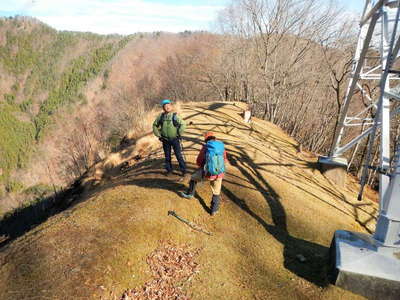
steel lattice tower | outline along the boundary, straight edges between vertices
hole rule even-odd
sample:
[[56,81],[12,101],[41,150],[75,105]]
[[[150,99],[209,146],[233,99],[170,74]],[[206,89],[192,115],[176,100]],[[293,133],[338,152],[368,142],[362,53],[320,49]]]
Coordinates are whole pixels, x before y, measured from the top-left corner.
[[[361,181],[360,201],[372,159],[371,154],[374,142],[378,139],[380,144],[379,155],[379,191],[380,203],[379,214],[376,231],[373,235],[343,231],[336,231],[331,248],[331,265],[333,274],[332,279],[337,284],[358,293],[371,297],[395,298],[400,296],[400,141],[397,141],[397,150],[392,158],[390,132],[392,119],[399,113],[400,109],[394,110],[394,103],[400,100],[400,89],[395,87],[400,83],[400,71],[393,69],[399,57],[400,41],[398,28],[400,19],[400,1],[381,0],[377,1],[366,0],[360,24],[359,37],[347,90],[332,148],[328,157],[321,157],[319,161],[323,166],[342,168],[347,165],[347,161],[341,156],[364,139],[369,137],[366,161]],[[356,113],[350,111],[351,104],[355,101],[353,96],[358,91],[369,100],[369,105]],[[365,87],[368,82],[372,85],[379,86],[379,95],[377,99],[373,99]],[[349,140],[347,135],[350,127],[362,127],[362,133]],[[375,118],[370,117],[371,110],[375,113]]]

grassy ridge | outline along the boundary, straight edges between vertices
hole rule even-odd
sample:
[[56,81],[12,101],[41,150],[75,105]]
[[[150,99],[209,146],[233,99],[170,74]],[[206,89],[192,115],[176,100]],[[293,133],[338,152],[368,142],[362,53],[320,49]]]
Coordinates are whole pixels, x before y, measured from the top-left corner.
[[[42,223],[35,228],[19,229],[21,217],[37,211],[32,209],[23,210],[16,219],[6,219],[0,225],[0,234],[18,238],[8,244],[0,254],[0,299],[30,299],[37,298],[66,299],[118,299],[127,288],[140,288],[151,279],[147,257],[164,241],[170,241],[179,247],[186,244],[202,250],[196,259],[200,272],[179,285],[191,299],[362,299],[357,296],[329,284],[326,276],[327,260],[331,238],[336,229],[365,231],[360,224],[373,224],[376,204],[365,198],[362,207],[357,204],[356,196],[359,186],[351,182],[346,189],[340,190],[314,168],[317,158],[298,151],[298,144],[280,129],[268,122],[253,118],[251,124],[242,123],[243,106],[238,103],[190,103],[182,105],[182,115],[189,125],[183,141],[189,169],[195,168],[194,161],[202,145],[202,132],[213,130],[226,144],[229,159],[223,183],[221,209],[214,218],[208,215],[211,198],[209,183],[199,185],[192,200],[182,199],[177,192],[187,189],[187,184],[162,175],[164,159],[156,157],[139,162],[124,170],[106,168],[103,180],[92,186],[89,181],[82,180],[84,192],[79,198],[71,190],[64,199],[64,203],[74,200],[71,208],[56,214],[49,214],[34,223]],[[210,232],[210,236],[195,230],[167,214],[170,210]],[[127,151],[128,159],[133,159],[137,151]],[[183,258],[179,262],[166,258],[177,266],[184,262]],[[301,254],[307,261],[302,261],[297,258]],[[33,208],[41,208],[42,202]]]

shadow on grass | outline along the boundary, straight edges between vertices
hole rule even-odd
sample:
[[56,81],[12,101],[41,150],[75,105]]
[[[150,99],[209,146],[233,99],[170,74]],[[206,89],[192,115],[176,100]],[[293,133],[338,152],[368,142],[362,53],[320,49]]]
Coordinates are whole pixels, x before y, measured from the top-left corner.
[[[286,221],[286,218],[283,211],[278,208],[276,204],[272,205],[272,215],[274,224],[269,224],[263,219],[249,208],[244,200],[237,197],[228,187],[223,187],[222,190],[225,196],[239,207],[246,213],[253,218],[271,235],[284,246],[283,254],[284,260],[284,267],[293,273],[321,287],[327,286],[328,282],[326,273],[328,261],[328,248],[318,244],[301,239],[293,237],[289,234],[287,230],[283,227]],[[304,256],[307,262],[301,262],[297,256],[300,255]],[[273,203],[269,199],[269,204]]]
[[[163,159],[155,159],[157,160],[145,161],[139,163],[132,168],[122,171],[121,170],[122,165],[117,166],[112,170],[108,170],[115,174],[118,169],[119,175],[112,178],[111,182],[104,183],[98,187],[91,187],[92,182],[88,182],[83,186],[81,177],[72,185],[69,188],[47,197],[30,205],[16,210],[11,213],[0,220],[0,249],[7,245],[12,241],[41,224],[53,216],[75,206],[83,200],[79,198],[85,190],[85,200],[103,191],[113,187],[129,183],[133,177],[142,176],[151,178],[151,180],[145,178],[142,185],[147,184],[148,188],[156,187],[168,189],[172,191],[182,190],[185,186],[162,175],[164,171],[162,167]],[[135,181],[135,185],[140,185],[141,181]],[[159,170],[156,166],[160,166]]]
[[79,179],[69,188],[59,192],[56,194],[49,196],[23,208],[18,209],[7,215],[0,221],[0,237],[3,236],[4,240],[0,244],[0,249],[15,239],[44,222],[52,216],[61,212],[71,206],[79,197],[83,190]]
[[[239,207],[247,214],[253,218],[270,234],[283,245],[284,267],[293,273],[321,287],[327,286],[329,284],[326,273],[326,268],[328,261],[328,248],[321,245],[291,236],[288,231],[287,226],[287,219],[285,210],[280,201],[280,197],[257,170],[257,166],[253,166],[249,169],[242,166],[243,162],[250,159],[243,153],[240,157],[234,155],[230,157],[231,162],[241,173],[263,196],[270,209],[273,224],[269,224],[255,212],[250,209],[245,200],[240,198],[226,185],[223,186],[222,191],[227,198]],[[298,255],[304,256],[306,261],[302,262]]]

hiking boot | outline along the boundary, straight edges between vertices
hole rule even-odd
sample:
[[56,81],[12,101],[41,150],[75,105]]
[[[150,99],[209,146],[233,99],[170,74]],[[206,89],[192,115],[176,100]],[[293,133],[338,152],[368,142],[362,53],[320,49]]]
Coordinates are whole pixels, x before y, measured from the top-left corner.
[[188,199],[194,198],[193,197],[193,195],[183,192],[180,192],[181,197]]
[[164,176],[168,177],[174,173],[171,171],[165,171],[164,174]]
[[192,198],[194,195],[196,186],[196,182],[193,180],[192,179],[189,183],[189,187],[187,191],[188,192],[180,192],[180,195],[185,198],[188,199]]
[[211,206],[211,210],[210,215],[213,216],[216,214],[219,208],[220,204],[220,196],[218,195],[213,195],[212,197]]

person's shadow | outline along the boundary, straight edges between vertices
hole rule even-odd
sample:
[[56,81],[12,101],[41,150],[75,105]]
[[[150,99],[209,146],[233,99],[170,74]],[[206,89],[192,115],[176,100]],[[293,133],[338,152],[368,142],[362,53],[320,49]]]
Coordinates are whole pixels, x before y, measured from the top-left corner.
[[211,209],[206,203],[204,199],[196,192],[195,195],[195,197],[199,202],[202,207],[205,211],[206,212],[209,214],[211,214]]

